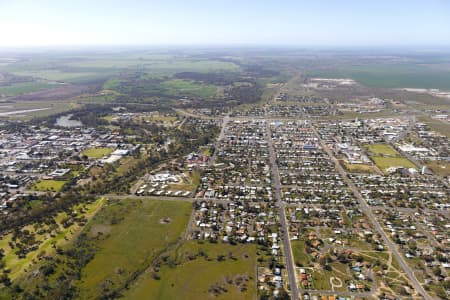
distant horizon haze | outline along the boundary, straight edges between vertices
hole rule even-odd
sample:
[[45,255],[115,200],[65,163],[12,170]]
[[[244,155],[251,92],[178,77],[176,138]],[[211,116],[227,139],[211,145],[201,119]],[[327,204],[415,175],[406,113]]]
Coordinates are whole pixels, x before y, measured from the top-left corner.
[[357,1],[353,0],[332,1],[320,0],[313,1],[293,0],[266,1],[262,0],[230,1],[219,0],[215,1],[198,0],[186,1],[177,0],[157,1],[80,0],[76,1],[60,0],[42,0],[38,1],[24,0],[0,0],[0,48],[59,47],[94,47],[109,46],[162,47],[166,46],[209,47],[238,46],[243,47],[265,46],[286,47],[344,47],[362,47],[393,48],[397,47],[444,48],[450,45],[450,1],[440,0]]

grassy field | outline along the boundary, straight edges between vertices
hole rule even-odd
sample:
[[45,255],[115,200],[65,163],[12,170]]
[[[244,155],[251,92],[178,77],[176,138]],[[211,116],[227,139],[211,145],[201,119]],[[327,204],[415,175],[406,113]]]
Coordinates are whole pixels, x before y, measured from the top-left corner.
[[399,153],[389,145],[387,144],[370,144],[372,145],[368,145],[367,148],[373,155],[378,155],[399,156]]
[[26,76],[30,76],[36,78],[40,78],[48,80],[55,81],[75,83],[83,79],[95,78],[98,74],[94,72],[66,72],[58,70],[46,69],[41,69],[37,70],[27,70],[14,72],[15,75]]
[[170,80],[162,82],[161,86],[167,89],[167,93],[176,96],[196,96],[204,98],[208,98],[216,96],[217,88],[212,85],[203,84],[194,82],[194,81],[189,80],[173,79],[175,80]]
[[[138,280],[124,295],[124,299],[159,299],[163,300],[180,299],[192,300],[197,299],[255,299],[256,291],[255,272],[256,266],[255,245],[238,245],[234,246],[226,244],[199,244],[193,240],[185,243],[170,256],[176,262],[174,266],[163,265],[158,273],[160,277],[159,281],[154,279],[149,271],[142,275]],[[227,291],[216,296],[211,293],[210,288],[214,285],[224,287]],[[225,257],[221,262],[216,258],[221,255]],[[198,254],[202,252],[206,254],[203,256]],[[241,281],[242,277],[247,279]]]
[[153,116],[143,117],[140,119],[143,121],[151,122],[164,123],[172,123],[176,121],[178,117],[169,115],[168,116],[162,115],[151,115]]
[[52,84],[44,82],[26,82],[24,83],[20,83],[14,84],[10,86],[4,86],[0,87],[0,95],[12,96],[16,96],[22,94],[33,92],[41,90],[59,87],[62,85],[58,84]]
[[68,181],[60,180],[40,180],[34,185],[32,189],[38,191],[50,191],[59,192],[67,182]]
[[[23,101],[0,104],[0,118],[14,119],[27,120],[33,117],[41,117],[62,112],[69,110],[74,107],[75,103],[67,100],[65,101]],[[25,111],[28,110],[33,110],[40,109],[36,111]],[[2,113],[7,113],[6,115]]]
[[100,148],[93,148],[87,149],[82,152],[82,155],[84,155],[88,157],[89,158],[95,158],[93,159],[101,158],[110,154],[113,150],[112,148],[104,148],[98,147]]
[[307,72],[308,76],[314,77],[333,78],[351,78],[368,87],[381,88],[424,88],[450,90],[450,69],[440,69],[429,66],[414,64],[371,64],[369,65],[352,65],[340,66],[333,68],[317,70],[311,70]]
[[417,168],[411,161],[406,158],[401,156],[394,148],[387,144],[371,144],[366,147],[373,162],[377,165],[380,170],[385,171],[389,168],[392,167]]
[[[126,199],[126,200],[110,202],[97,214],[87,226],[85,231],[94,241],[98,250],[94,257],[82,271],[82,275],[78,285],[80,289],[80,299],[98,299],[102,292],[102,286],[110,282],[114,288],[119,288],[124,286],[136,272],[143,272],[152,261],[156,257],[171,244],[175,243],[186,228],[192,208],[190,203],[181,202]],[[170,218],[170,222],[166,224],[160,221],[165,218]]]
[[375,173],[374,167],[369,165],[361,164],[353,164],[345,162],[342,163],[342,164],[345,169],[350,172],[361,173]]
[[426,163],[426,166],[432,170],[432,172],[438,175],[443,176],[449,176],[450,174],[450,162],[436,161],[430,161]]
[[401,157],[384,157],[374,156],[372,158],[374,162],[380,169],[384,171],[390,167],[399,167],[410,168],[414,168],[416,167],[412,162],[405,158]]
[[292,244],[292,248],[294,260],[295,264],[299,266],[306,266],[310,263],[311,263],[310,257],[305,251],[305,245],[304,241],[292,241],[291,246]]

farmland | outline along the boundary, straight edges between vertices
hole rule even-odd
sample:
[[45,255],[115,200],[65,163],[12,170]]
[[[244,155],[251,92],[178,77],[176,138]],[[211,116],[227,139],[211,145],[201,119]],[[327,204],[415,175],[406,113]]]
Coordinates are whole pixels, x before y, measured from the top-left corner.
[[379,88],[419,88],[450,90],[450,69],[439,69],[428,66],[413,64],[368,64],[366,65],[349,65],[311,70],[306,73],[312,77],[337,78],[350,78],[368,87]]
[[6,86],[0,87],[0,95],[11,96],[16,96],[16,95],[28,93],[51,88],[59,87],[61,85],[47,83],[45,82],[27,82],[25,83],[19,83],[8,86]]

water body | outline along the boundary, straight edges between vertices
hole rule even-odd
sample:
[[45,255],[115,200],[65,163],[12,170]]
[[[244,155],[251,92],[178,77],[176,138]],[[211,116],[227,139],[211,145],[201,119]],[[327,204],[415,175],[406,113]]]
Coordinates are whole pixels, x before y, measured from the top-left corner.
[[79,127],[83,125],[81,121],[77,120],[73,120],[70,118],[74,115],[70,114],[68,115],[62,116],[57,119],[55,125],[63,127]]

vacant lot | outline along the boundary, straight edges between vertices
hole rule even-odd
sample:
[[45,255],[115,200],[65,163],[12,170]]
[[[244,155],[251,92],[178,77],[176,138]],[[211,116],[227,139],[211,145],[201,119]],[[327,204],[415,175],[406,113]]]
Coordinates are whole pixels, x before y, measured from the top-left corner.
[[42,181],[38,181],[33,187],[34,190],[41,191],[50,191],[59,192],[67,182],[68,181],[60,180],[40,180]]
[[364,164],[355,164],[344,162],[343,161],[343,165],[346,170],[350,172],[359,173],[375,173],[375,170],[373,166]]
[[450,174],[450,164],[449,162],[437,161],[430,161],[426,163],[426,166],[432,170],[432,172],[438,175],[443,176],[449,176]]
[[[82,275],[78,285],[80,289],[80,299],[100,299],[105,286],[114,290],[120,290],[136,273],[144,272],[154,259],[164,251],[169,245],[174,244],[186,228],[191,213],[192,207],[190,203],[169,201],[171,202],[134,199],[128,199],[119,201],[111,201],[97,214],[87,226],[85,231],[92,239],[98,249],[94,257],[82,271]],[[170,220],[163,223],[162,220]]]
[[87,149],[82,152],[82,155],[84,155],[88,157],[89,158],[101,158],[110,154],[113,150],[112,148],[104,148],[98,147],[100,148],[93,148]]
[[[255,245],[243,245],[215,244],[206,243],[199,244],[193,240],[185,243],[170,255],[167,263],[163,265],[157,274],[161,279],[154,279],[154,275],[150,271],[142,275],[135,284],[131,286],[129,291],[123,294],[125,299],[184,299],[188,300],[201,299],[255,299],[256,291],[256,259],[255,255],[256,249]],[[215,287],[224,288],[218,293],[213,292]]]

